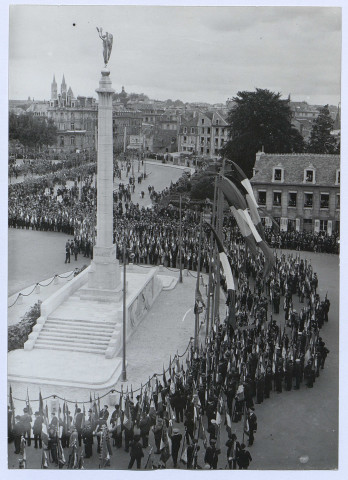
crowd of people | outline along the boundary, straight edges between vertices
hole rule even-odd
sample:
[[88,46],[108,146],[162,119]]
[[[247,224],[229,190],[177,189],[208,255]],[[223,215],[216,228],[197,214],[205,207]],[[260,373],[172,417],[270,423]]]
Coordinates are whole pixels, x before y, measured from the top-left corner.
[[[66,403],[49,419],[47,406],[35,412],[35,421],[30,416],[29,400],[22,415],[15,417],[16,422],[9,434],[14,438],[15,452],[20,454],[25,446],[30,446],[32,436],[35,446],[49,453],[48,459],[43,452],[43,463],[80,469],[84,459],[97,454],[101,468],[110,466],[112,453],[112,466],[117,468],[117,459],[123,448],[130,455],[128,468],[157,468],[215,469],[219,468],[248,469],[252,458],[246,447],[252,448],[258,428],[256,405],[266,401],[275,393],[313,387],[325,365],[326,358],[329,352],[321,335],[321,330],[329,320],[330,300],[318,295],[318,278],[310,262],[295,255],[278,255],[268,283],[262,281],[263,261],[261,256],[254,257],[236,244],[230,251],[238,287],[235,301],[236,323],[231,323],[228,316],[223,320],[215,319],[205,344],[196,349],[190,344],[187,355],[175,358],[163,375],[154,375],[139,392],[123,392],[110,415],[108,404],[101,408],[99,399],[90,402],[88,411],[75,405],[75,413],[71,414]],[[283,299],[284,320],[277,315],[275,299],[277,295]],[[241,433],[238,439],[236,426],[241,423]],[[14,412],[9,409],[9,426]],[[64,454],[64,448],[70,449],[68,458]]]
[[311,251],[321,253],[328,253],[339,254],[339,235],[336,231],[330,236],[323,232],[319,233],[288,231],[287,232],[281,231],[277,232],[270,228],[266,228],[265,233],[266,239],[269,245],[275,248],[296,250],[301,251]]
[[[14,440],[15,451],[23,461],[25,449],[34,443],[34,448],[42,448],[42,468],[52,465],[71,468],[83,468],[83,460],[97,454],[101,468],[118,465],[117,459],[124,448],[129,455],[128,468],[165,468],[248,469],[252,459],[249,449],[254,443],[258,428],[256,406],[277,393],[305,387],[312,388],[320,375],[329,352],[321,335],[321,330],[329,319],[330,302],[327,297],[321,298],[318,292],[318,278],[310,262],[301,258],[299,252],[292,256],[277,251],[275,264],[267,280],[263,278],[264,261],[261,253],[254,256],[246,250],[243,238],[231,217],[225,216],[223,224],[223,238],[236,281],[235,318],[226,315],[225,319],[214,318],[204,345],[194,349],[191,343],[185,357],[176,357],[162,376],[156,375],[137,392],[123,392],[110,414],[108,404],[101,408],[99,399],[90,402],[88,412],[76,405],[72,415],[66,402],[50,416],[40,400],[34,419],[29,400],[22,415],[16,415],[11,401],[9,407],[9,438]],[[142,208],[132,200],[132,181],[120,183],[115,195],[114,214],[114,237],[117,258],[122,259],[125,246],[127,259],[136,263],[198,270],[199,212],[185,210],[180,221],[179,211],[171,206],[163,207],[156,202],[158,195],[151,186],[147,192],[154,203],[151,209]],[[95,232],[95,207],[96,201],[95,178],[93,171],[85,171],[72,187],[52,185],[47,179],[9,186],[9,225],[14,228],[64,232],[72,236],[66,245],[66,262],[71,262],[71,255],[92,256]],[[266,231],[270,246],[282,248],[298,247],[296,240],[308,242],[308,234],[276,234]],[[200,262],[201,271],[208,273],[211,253],[211,234],[208,227],[203,227]],[[238,438],[236,426],[239,422],[241,429]],[[281,304],[284,312],[284,321],[280,316]],[[221,287],[227,290],[222,276]],[[69,448],[68,458],[63,452]]]

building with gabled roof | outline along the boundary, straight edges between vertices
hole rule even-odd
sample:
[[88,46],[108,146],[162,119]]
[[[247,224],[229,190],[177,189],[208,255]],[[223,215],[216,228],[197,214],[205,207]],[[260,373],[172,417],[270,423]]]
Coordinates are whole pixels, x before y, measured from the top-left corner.
[[218,156],[220,150],[228,140],[228,130],[227,117],[221,110],[211,111],[202,111],[198,110],[183,116],[178,135],[178,152],[190,152],[196,155],[213,158]]
[[339,232],[340,226],[340,155],[318,154],[268,154],[258,151],[251,181],[255,195],[259,205],[263,210],[263,221],[266,226],[271,226],[271,221],[267,214],[268,213],[279,223],[281,230],[309,231],[317,233],[324,232],[330,235],[334,232]]

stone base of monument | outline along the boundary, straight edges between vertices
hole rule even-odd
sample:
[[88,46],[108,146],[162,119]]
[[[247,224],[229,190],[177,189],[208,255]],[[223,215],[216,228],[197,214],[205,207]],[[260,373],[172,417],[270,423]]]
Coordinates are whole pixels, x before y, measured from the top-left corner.
[[[87,287],[90,266],[48,299],[43,302],[41,308],[41,315],[22,350],[10,352],[8,360],[8,378],[10,382],[26,382],[38,384],[52,384],[94,389],[112,387],[121,375],[122,362],[123,316],[123,299],[116,301],[107,295],[98,296],[94,290]],[[177,280],[158,273],[157,267],[127,272],[126,323],[127,341],[143,320],[162,289],[174,288]],[[122,291],[123,279],[121,275],[121,293]]]

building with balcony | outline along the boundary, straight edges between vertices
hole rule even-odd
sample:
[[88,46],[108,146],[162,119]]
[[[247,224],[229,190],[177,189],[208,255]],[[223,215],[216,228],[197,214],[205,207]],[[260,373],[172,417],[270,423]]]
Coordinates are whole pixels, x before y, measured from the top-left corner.
[[329,235],[340,230],[340,155],[294,154],[267,154],[259,151],[256,155],[256,160],[251,181],[257,202],[263,212],[261,216],[263,223],[267,226],[271,226],[271,220],[267,212],[277,221],[282,231],[292,230],[314,232],[324,232]]

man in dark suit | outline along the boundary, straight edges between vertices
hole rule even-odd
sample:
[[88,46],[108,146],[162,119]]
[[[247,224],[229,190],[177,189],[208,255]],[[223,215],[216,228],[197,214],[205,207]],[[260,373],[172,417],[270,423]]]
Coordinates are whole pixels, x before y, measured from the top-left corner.
[[77,411],[74,422],[78,435],[78,442],[80,447],[81,447],[82,435],[82,427],[83,413],[82,413],[80,408],[77,408],[76,413]]
[[173,433],[171,437],[172,445],[172,451],[173,465],[175,469],[177,467],[177,463],[178,455],[182,438],[182,434],[180,434],[178,429],[174,427],[173,432]]

